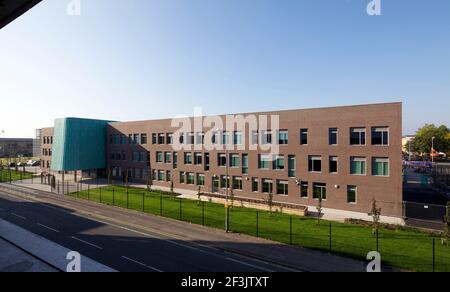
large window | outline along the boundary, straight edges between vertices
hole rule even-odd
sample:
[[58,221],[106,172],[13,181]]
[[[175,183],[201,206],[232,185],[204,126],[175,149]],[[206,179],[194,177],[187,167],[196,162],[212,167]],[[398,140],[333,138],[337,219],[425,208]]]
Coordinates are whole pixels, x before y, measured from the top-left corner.
[[243,143],[242,132],[239,131],[235,131],[233,134],[233,144],[236,145],[242,145]]
[[351,128],[350,131],[350,145],[357,145],[355,146],[362,145],[366,145],[366,129],[364,128]]
[[329,162],[329,172],[333,174],[337,174],[338,172],[338,160],[339,160],[337,156],[331,156]]
[[171,172],[172,171],[168,170],[166,172],[166,182],[171,182],[172,180]]
[[180,183],[183,184],[185,183],[186,175],[186,173],[184,172],[180,172]]
[[351,157],[350,160],[350,164],[351,175],[366,175],[366,158],[360,157]]
[[166,136],[166,140],[168,145],[172,145],[173,143],[173,135],[172,133],[168,133]]
[[165,181],[165,172],[163,170],[159,170],[158,173],[158,181]]
[[165,152],[165,163],[168,164],[172,162],[172,153],[170,152]]
[[326,184],[322,183],[314,183],[313,186],[313,199],[317,199],[321,198],[324,200],[326,200],[327,196],[327,188]]
[[289,194],[288,189],[288,181],[282,180],[278,180],[277,183],[277,194],[279,195],[283,195],[287,196]]
[[273,162],[273,169],[278,170],[284,170],[285,168],[285,159],[283,155],[278,155],[280,156],[276,156]]
[[288,143],[288,131],[286,130],[282,130],[278,131],[278,144],[281,145],[287,145]]
[[262,192],[265,193],[273,193],[273,181],[270,179],[263,179],[262,182]]
[[219,154],[218,155],[218,166],[221,167],[226,167],[227,165],[227,158],[226,154],[221,153]]
[[257,178],[253,178],[252,181],[252,192],[259,192],[259,179]]
[[187,184],[190,185],[194,185],[195,183],[195,174],[193,173],[187,173]]
[[336,128],[330,128],[329,131],[329,145],[338,145],[338,129]]
[[187,165],[192,165],[193,162],[192,157],[192,153],[188,152],[187,152],[185,153],[184,154],[184,164]]
[[194,164],[197,165],[202,165],[203,161],[203,154],[201,153],[195,153],[194,156]]
[[300,145],[308,145],[308,129],[301,129],[300,132]]
[[268,170],[270,167],[270,163],[271,159],[269,155],[259,155],[259,161],[258,166],[259,164],[259,169],[263,169]]
[[300,197],[303,198],[308,198],[308,186],[309,188],[308,182],[306,182],[302,181],[301,183],[300,181]]
[[388,177],[389,175],[389,159],[387,158],[373,158],[372,165],[372,174],[375,176],[381,176]]
[[264,130],[266,131],[262,131],[262,135],[261,140],[262,144],[266,145],[267,144],[272,144],[272,132],[269,130]]
[[163,152],[159,152],[159,150],[156,154],[157,163],[163,163]]
[[142,145],[146,145],[148,143],[147,134],[141,134],[141,143]]
[[309,172],[322,172],[322,157],[320,156],[309,156],[309,160],[308,165]]
[[243,182],[242,177],[233,177],[233,189],[236,190],[242,190],[243,188]]
[[205,175],[203,174],[198,174],[197,177],[197,185],[200,186],[205,186]]
[[229,133],[227,132],[222,132],[222,145],[228,145],[229,143]]
[[230,179],[230,177],[225,176],[221,176],[221,187],[222,189],[231,188]]
[[293,155],[289,155],[288,158],[288,176],[291,177],[296,177],[296,157]]
[[382,145],[386,146],[389,145],[389,128],[387,127],[374,127],[376,128],[372,128],[372,145]]
[[239,154],[230,154],[230,166],[234,168],[239,168],[240,166],[239,158]]
[[354,204],[358,203],[357,202],[357,187],[355,186],[348,186],[347,189],[347,203]]
[[242,173],[244,174],[248,174],[249,160],[248,154],[243,154],[242,157]]

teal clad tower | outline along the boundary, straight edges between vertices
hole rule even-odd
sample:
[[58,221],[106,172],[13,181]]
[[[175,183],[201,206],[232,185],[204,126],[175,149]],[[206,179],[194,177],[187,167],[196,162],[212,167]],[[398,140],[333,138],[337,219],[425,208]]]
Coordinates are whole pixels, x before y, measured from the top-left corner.
[[102,169],[106,168],[106,134],[107,126],[110,121],[73,118],[65,118],[55,120],[54,134],[53,155],[51,163],[51,168],[56,171],[70,171],[87,170]]

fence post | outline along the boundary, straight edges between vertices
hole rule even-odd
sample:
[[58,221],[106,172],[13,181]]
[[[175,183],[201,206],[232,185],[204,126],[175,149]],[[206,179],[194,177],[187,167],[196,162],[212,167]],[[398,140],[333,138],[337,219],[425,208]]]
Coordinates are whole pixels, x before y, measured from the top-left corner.
[[332,251],[332,225],[330,221],[329,226],[329,252],[331,255]]
[[205,214],[204,210],[205,212],[204,205],[204,201],[202,201],[202,226],[205,226]]
[[292,223],[293,219],[291,215],[290,217],[290,245],[292,245],[292,225],[293,221]]
[[12,174],[10,169],[9,174],[9,183],[12,184]]
[[256,214],[256,237],[259,237],[259,212],[257,209]]
[[436,252],[435,247],[435,238],[433,238],[433,265],[432,263],[433,269],[433,274],[435,271],[436,264],[435,259]]

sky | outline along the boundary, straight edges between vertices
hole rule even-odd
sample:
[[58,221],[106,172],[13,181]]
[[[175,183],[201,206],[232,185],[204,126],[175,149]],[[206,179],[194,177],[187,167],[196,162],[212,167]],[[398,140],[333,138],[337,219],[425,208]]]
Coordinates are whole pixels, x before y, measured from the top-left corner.
[[81,15],[68,15],[67,6],[73,0],[44,0],[29,12],[0,31],[0,137],[33,137],[35,128],[52,126],[55,118],[78,117],[125,121],[170,118],[181,115],[193,115],[195,107],[202,107],[204,115],[289,109],[400,101],[404,103],[403,132],[410,135],[426,122],[450,126],[450,0],[381,0],[381,16],[368,16],[366,8],[370,0],[81,0]]

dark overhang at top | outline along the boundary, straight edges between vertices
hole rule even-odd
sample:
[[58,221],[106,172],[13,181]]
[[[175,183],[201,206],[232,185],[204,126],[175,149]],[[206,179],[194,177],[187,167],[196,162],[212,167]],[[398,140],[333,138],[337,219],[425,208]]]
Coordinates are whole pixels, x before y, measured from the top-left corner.
[[19,17],[40,2],[43,0],[0,0],[0,29],[1,29]]

